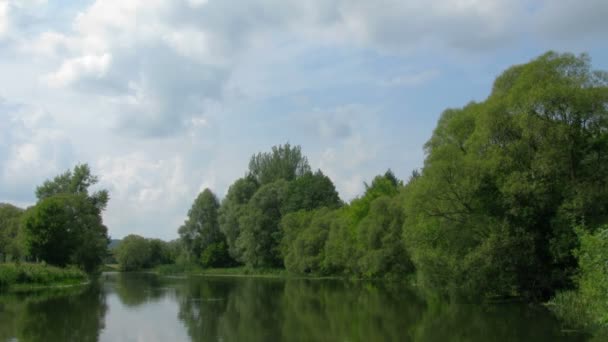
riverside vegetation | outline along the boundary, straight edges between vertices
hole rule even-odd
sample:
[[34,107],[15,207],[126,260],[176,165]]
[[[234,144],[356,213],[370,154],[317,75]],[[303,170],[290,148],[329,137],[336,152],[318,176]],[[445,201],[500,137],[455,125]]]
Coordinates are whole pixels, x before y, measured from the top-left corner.
[[37,203],[25,211],[9,204],[0,204],[0,290],[9,287],[64,285],[86,282],[88,274],[95,274],[107,253],[108,236],[107,229],[103,224],[101,214],[107,204],[109,198],[107,190],[102,190],[89,194],[89,187],[97,183],[97,177],[91,174],[89,166],[85,164],[76,166],[73,171],[67,171],[51,180],[46,181],[36,189]]
[[[592,70],[588,56],[549,52],[526,64],[511,67],[496,79],[488,99],[444,111],[429,141],[424,146],[426,156],[422,170],[414,170],[408,180],[399,180],[390,170],[372,179],[361,196],[346,204],[339,197],[332,181],[321,170],[313,171],[300,147],[287,144],[273,147],[270,152],[253,155],[244,176],[234,182],[221,202],[209,188],[197,196],[183,225],[178,230],[179,240],[167,242],[130,235],[114,250],[114,256],[123,271],[162,266],[163,271],[191,272],[200,269],[240,267],[248,270],[284,269],[291,274],[365,278],[412,279],[421,290],[445,298],[468,302],[515,298],[530,302],[549,302],[549,306],[570,325],[597,330],[608,323],[608,96],[608,73]],[[19,237],[17,226],[26,234],[25,255],[61,265],[72,263],[89,270],[99,264],[99,258],[81,259],[76,243],[68,254],[52,259],[34,244],[33,232],[40,230],[47,215],[60,212],[67,205],[98,214],[107,201],[107,193],[89,197],[85,194],[43,196],[20,224],[10,223],[0,233]],[[18,250],[10,240],[0,247],[9,252]],[[60,222],[70,222],[59,213]]]

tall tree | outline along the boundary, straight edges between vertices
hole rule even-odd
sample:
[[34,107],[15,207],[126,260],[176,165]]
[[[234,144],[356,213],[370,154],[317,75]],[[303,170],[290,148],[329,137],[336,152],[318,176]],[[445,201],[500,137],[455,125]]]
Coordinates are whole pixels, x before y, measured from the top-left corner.
[[284,213],[287,213],[300,210],[312,210],[318,208],[325,207],[333,209],[339,207],[342,203],[331,179],[318,170],[316,173],[308,172],[291,182],[290,181],[286,202],[283,209]]
[[241,232],[240,219],[245,212],[247,204],[259,187],[257,182],[253,177],[250,176],[241,178],[234,182],[229,188],[226,196],[223,200],[219,212],[220,231],[225,235],[230,255],[235,260],[242,261],[241,252],[236,243],[237,239]]
[[19,237],[20,220],[24,210],[10,204],[0,203],[0,262],[10,259],[19,259],[23,254],[21,243]]
[[259,153],[251,157],[249,165],[249,174],[261,185],[268,184],[280,179],[291,181],[311,171],[307,158],[302,153],[300,146],[291,146],[288,142],[285,145],[273,146],[271,152],[263,153]]
[[244,212],[239,221],[241,231],[237,239],[237,247],[242,251],[242,259],[248,266],[257,267],[278,267],[282,266],[282,262],[280,248],[280,244],[282,237],[282,232],[279,226],[282,215],[282,210],[286,197],[288,189],[288,183],[284,180],[277,180],[279,181],[262,186],[255,194],[249,202]]
[[221,266],[216,264],[221,263],[226,261],[227,249],[224,236],[220,230],[218,218],[218,211],[220,206],[217,198],[210,189],[205,189],[196,199],[188,213],[188,217],[183,226],[179,228],[179,235],[186,249],[195,260],[201,261],[208,266]]
[[584,221],[591,228],[608,219],[608,130],[608,74],[592,71],[588,57],[550,52],[526,64],[512,67],[497,78],[490,96],[483,102],[470,104],[461,109],[445,110],[425,148],[427,155],[422,173],[409,187],[405,236],[422,282],[429,286],[435,285],[471,295],[519,295],[545,299],[557,289],[569,286],[577,264],[572,253],[578,240],[572,226]]
[[69,170],[51,180],[46,181],[36,189],[38,203],[27,211],[23,219],[24,241],[27,251],[34,257],[55,265],[75,264],[88,271],[92,271],[100,265],[107,251],[108,239],[107,230],[102,221],[102,211],[106,208],[109,198],[107,190],[100,190],[90,194],[89,188],[98,182],[98,177],[92,174],[87,163],[75,166],[73,172]]
[[124,271],[134,271],[151,266],[151,259],[155,256],[151,255],[155,252],[152,249],[153,247],[150,241],[141,236],[132,234],[125,237],[117,247],[114,252],[120,268]]
[[36,259],[41,260],[53,265],[64,266],[68,264],[74,264],[89,272],[95,270],[101,263],[106,253],[108,241],[107,228],[103,225],[99,209],[82,194],[61,194],[42,199],[37,205],[27,210],[23,218],[24,244],[30,256]]
[[60,194],[82,194],[89,198],[95,206],[104,211],[109,199],[109,195],[107,190],[99,190],[89,195],[89,188],[98,183],[98,177],[92,174],[88,164],[80,164],[75,166],[73,170],[68,170],[50,180],[46,180],[43,184],[36,189],[36,195],[39,201],[49,197]]

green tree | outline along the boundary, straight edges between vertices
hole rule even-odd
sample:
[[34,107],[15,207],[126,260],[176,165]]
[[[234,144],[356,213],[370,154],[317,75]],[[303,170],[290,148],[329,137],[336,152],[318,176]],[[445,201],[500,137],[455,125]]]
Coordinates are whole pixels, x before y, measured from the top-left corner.
[[229,259],[225,238],[220,229],[218,218],[218,211],[220,206],[217,198],[209,189],[205,189],[197,198],[193,204],[188,214],[188,218],[184,224],[179,230],[180,237],[186,250],[200,262],[205,266],[209,267],[216,266],[225,266]]
[[64,194],[81,194],[89,198],[95,206],[102,210],[106,208],[109,198],[108,190],[99,190],[89,195],[89,188],[98,183],[98,177],[92,174],[88,164],[79,164],[74,167],[73,171],[68,170],[57,176],[52,180],[47,180],[40,186],[36,190],[36,195],[39,201],[55,195]]
[[89,272],[95,270],[101,263],[105,254],[108,242],[107,229],[102,222],[100,209],[82,194],[61,194],[42,199],[25,213],[22,221],[25,247],[29,255],[34,259],[41,260],[53,265],[64,266],[68,264],[74,264]]
[[24,254],[22,244],[20,240],[20,220],[24,210],[9,204],[0,203],[0,262],[11,259],[15,259],[19,260]]
[[[605,185],[608,178],[608,155],[604,152],[608,146],[607,118],[608,80],[606,73],[591,71],[589,57],[550,52],[526,64],[512,67],[496,79],[491,95],[483,102],[470,104],[461,109],[445,110],[431,138],[425,146],[426,160],[421,175],[408,186],[407,213],[404,235],[421,279],[426,285],[447,288],[473,296],[520,295],[531,298],[546,299],[558,289],[572,286],[571,280],[576,268],[576,261],[571,251],[577,246],[578,241],[571,224],[584,221],[594,224],[606,222],[608,213],[608,191]],[[487,282],[490,278],[501,282]]]
[[260,185],[268,184],[276,181],[280,179],[291,181],[311,171],[307,158],[302,154],[300,146],[291,146],[288,142],[285,145],[273,146],[271,152],[263,153],[259,153],[251,157],[249,165],[249,175],[253,177]]
[[290,182],[286,202],[283,208],[284,213],[294,212],[300,210],[311,210],[322,207],[335,208],[339,207],[342,203],[331,179],[318,170],[316,173],[307,172],[300,177]]
[[150,258],[148,262],[149,266],[153,266],[172,263],[175,259],[172,254],[170,243],[159,239],[149,239],[148,241],[150,248]]
[[403,185],[401,181],[397,179],[390,169],[385,172],[385,175],[378,175],[373,179],[371,184],[364,183],[365,187],[365,192],[363,196],[355,199],[349,204],[348,212],[352,219],[355,226],[366,216],[369,210],[371,202],[377,198],[384,195],[389,196],[394,196],[399,192],[399,187]]
[[150,266],[150,264],[152,253],[150,241],[138,235],[128,235],[123,239],[114,252],[121,270],[126,271],[135,271]]
[[255,267],[278,267],[282,266],[282,262],[280,250],[280,242],[282,238],[282,234],[279,224],[282,216],[281,212],[286,199],[289,185],[285,180],[277,180],[279,181],[262,186],[254,195],[249,202],[243,214],[240,218],[239,223],[241,230],[236,242],[238,247],[241,251],[242,259],[248,266]]
[[220,230],[225,236],[230,256],[235,260],[242,261],[241,252],[236,243],[242,229],[240,225],[240,219],[246,211],[247,204],[256,191],[260,187],[253,177],[249,176],[237,180],[230,186],[226,196],[223,200],[219,212],[219,218]]
[[281,225],[284,233],[282,244],[282,250],[284,257],[284,263],[287,270],[299,273],[314,273],[321,274],[326,273],[323,263],[325,256],[325,246],[332,223],[335,217],[335,212],[327,208],[324,208],[313,211],[300,211],[288,214],[282,218]]
[[358,268],[361,275],[372,278],[387,276],[399,277],[412,273],[414,268],[401,237],[405,214],[400,197],[381,196],[371,202],[368,215],[362,220],[357,228],[358,238],[358,245],[360,249],[360,256],[358,264]]
[[349,212],[349,206],[334,211],[334,216],[329,230],[324,252],[324,258],[322,267],[327,273],[334,274],[351,274],[355,273],[358,252],[356,247],[357,245],[355,226],[352,217]]

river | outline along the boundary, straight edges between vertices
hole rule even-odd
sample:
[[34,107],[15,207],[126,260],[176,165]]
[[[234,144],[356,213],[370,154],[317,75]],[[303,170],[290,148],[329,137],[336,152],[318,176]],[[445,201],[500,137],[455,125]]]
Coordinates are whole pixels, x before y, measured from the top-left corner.
[[47,290],[28,293],[0,294],[0,341],[113,341],[139,341],[143,342],[168,341],[443,341],[586,341],[585,336],[567,331],[544,307],[519,304],[474,305],[452,304],[426,301],[405,287],[351,281],[233,277],[165,277],[141,273],[123,274],[106,272],[98,281],[80,288]]

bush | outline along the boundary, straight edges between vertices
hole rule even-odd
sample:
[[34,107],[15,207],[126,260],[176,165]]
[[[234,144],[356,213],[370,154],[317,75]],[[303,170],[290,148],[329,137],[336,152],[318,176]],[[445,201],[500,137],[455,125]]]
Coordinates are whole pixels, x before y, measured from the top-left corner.
[[0,264],[0,287],[6,287],[14,285],[45,285],[68,284],[73,284],[83,282],[87,280],[87,276],[84,272],[74,267],[61,268],[44,264],[31,264],[25,263],[19,264],[10,263],[6,264]]
[[559,293],[548,303],[552,310],[569,325],[577,328],[590,329],[608,326],[608,226],[604,225],[592,233],[588,233],[581,229],[577,230],[580,242],[580,246],[575,252],[579,265],[579,273],[576,279],[578,290]]

